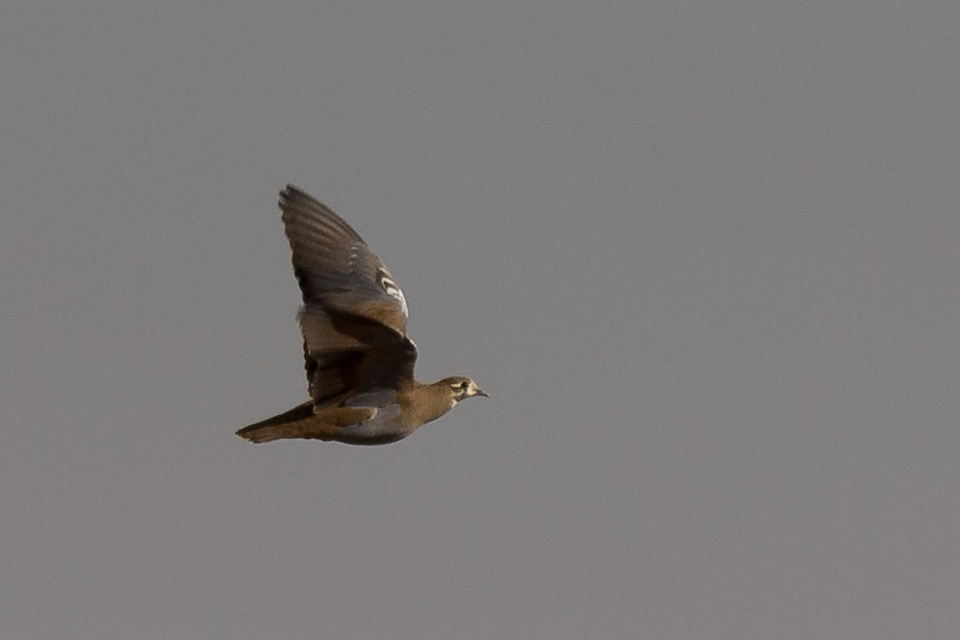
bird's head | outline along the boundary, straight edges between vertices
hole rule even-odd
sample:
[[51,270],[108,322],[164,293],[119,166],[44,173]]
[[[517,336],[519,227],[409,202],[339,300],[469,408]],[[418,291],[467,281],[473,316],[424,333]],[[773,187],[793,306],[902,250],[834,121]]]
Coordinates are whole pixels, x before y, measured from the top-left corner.
[[445,379],[436,384],[438,386],[447,388],[454,402],[458,402],[465,398],[476,396],[489,397],[486,393],[482,391],[472,379],[466,377],[454,376]]

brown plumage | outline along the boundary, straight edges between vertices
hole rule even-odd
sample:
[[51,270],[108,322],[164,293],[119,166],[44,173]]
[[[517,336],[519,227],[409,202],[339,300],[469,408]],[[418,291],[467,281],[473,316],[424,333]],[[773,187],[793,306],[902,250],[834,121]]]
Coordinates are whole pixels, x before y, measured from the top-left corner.
[[311,400],[286,412],[238,430],[238,435],[256,443],[292,438],[331,440],[354,444],[385,444],[404,438],[424,424],[444,415],[465,397],[487,396],[471,378],[452,377],[427,385],[414,380],[414,365],[418,354],[415,344],[406,336],[407,306],[403,293],[383,263],[350,226],[329,208],[290,184],[279,196],[285,232],[291,246],[294,271],[305,303],[298,316],[304,340],[305,366]]

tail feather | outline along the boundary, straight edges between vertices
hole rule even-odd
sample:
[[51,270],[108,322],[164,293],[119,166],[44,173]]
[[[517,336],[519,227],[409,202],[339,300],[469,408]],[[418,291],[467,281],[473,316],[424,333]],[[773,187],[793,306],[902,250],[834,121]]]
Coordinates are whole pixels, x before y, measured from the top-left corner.
[[344,435],[341,430],[346,427],[362,424],[372,419],[378,413],[378,409],[373,407],[335,407],[326,408],[318,413],[315,409],[313,402],[307,402],[283,413],[263,421],[248,426],[236,431],[237,435],[255,443],[260,443],[283,439],[301,438],[302,439],[335,440],[358,443],[355,436]]
[[307,402],[283,413],[262,421],[245,427],[237,431],[237,435],[253,443],[260,443],[283,439],[303,437],[305,421],[315,416],[313,402]]

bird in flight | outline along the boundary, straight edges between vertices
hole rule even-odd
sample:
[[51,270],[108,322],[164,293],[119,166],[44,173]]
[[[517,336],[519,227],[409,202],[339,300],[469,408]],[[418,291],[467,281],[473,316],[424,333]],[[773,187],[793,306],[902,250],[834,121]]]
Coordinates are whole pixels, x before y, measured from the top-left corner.
[[279,195],[285,232],[291,247],[294,272],[300,286],[304,305],[299,314],[310,400],[279,415],[240,429],[236,434],[256,444],[282,439],[315,439],[359,445],[375,445],[395,442],[450,411],[460,400],[474,396],[488,397],[471,378],[455,376],[426,385],[414,379],[414,367],[418,352],[415,344],[406,335],[408,312],[405,295],[383,263],[354,230],[333,211],[296,186],[288,185]]

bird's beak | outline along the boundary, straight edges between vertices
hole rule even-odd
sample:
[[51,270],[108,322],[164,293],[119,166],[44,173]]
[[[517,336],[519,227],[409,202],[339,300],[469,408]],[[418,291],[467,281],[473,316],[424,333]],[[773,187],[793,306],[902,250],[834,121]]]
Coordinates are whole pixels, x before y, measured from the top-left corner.
[[477,388],[475,395],[489,398],[490,396],[479,388]]

